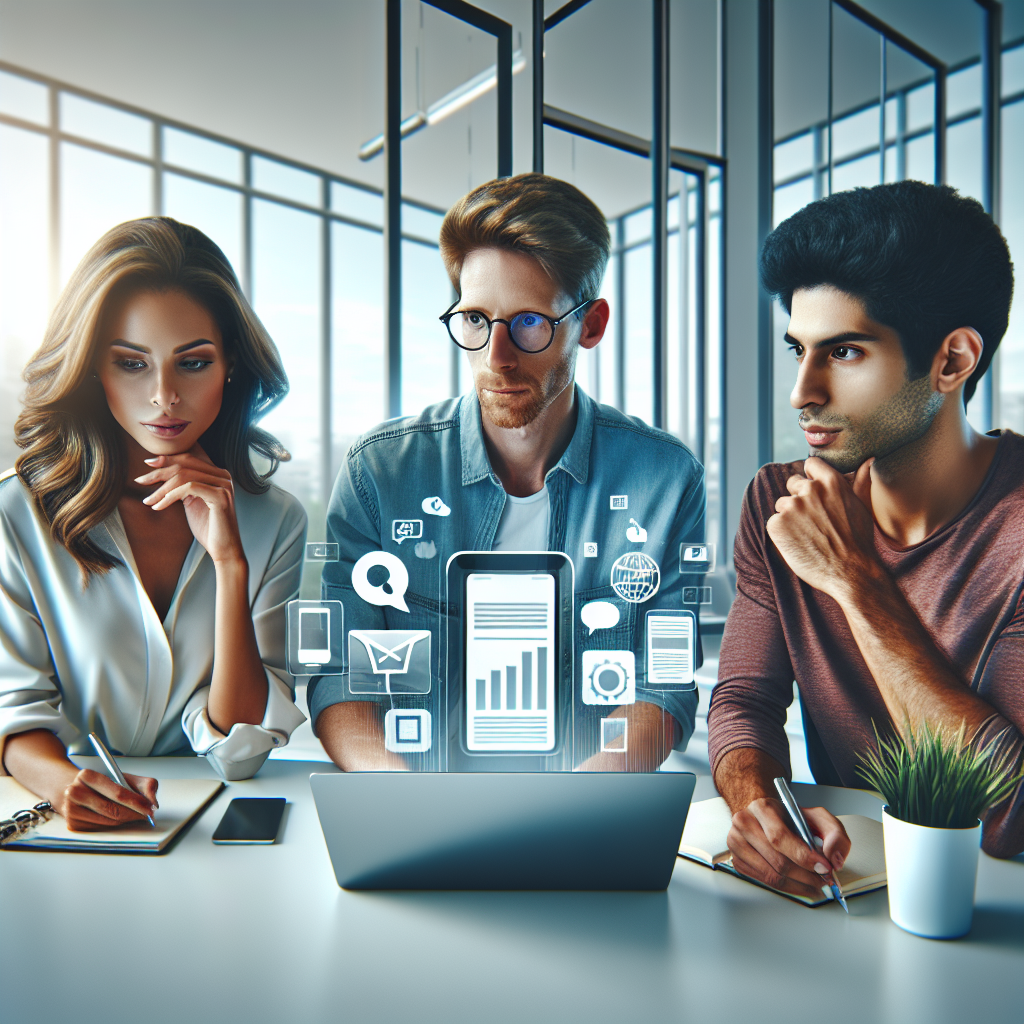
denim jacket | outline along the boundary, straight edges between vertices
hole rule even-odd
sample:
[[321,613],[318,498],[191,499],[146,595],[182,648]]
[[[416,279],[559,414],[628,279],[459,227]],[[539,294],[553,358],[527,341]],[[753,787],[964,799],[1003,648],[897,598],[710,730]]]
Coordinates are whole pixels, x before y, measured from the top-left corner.
[[[582,652],[590,649],[635,651],[637,698],[667,709],[680,725],[682,750],[693,731],[697,692],[646,688],[643,649],[644,612],[658,608],[681,609],[680,544],[704,540],[704,468],[680,440],[590,398],[576,387],[577,422],[571,443],[546,476],[550,505],[548,550],[567,553],[574,565],[574,637],[576,740],[575,764],[594,751],[597,709],[580,704]],[[353,443],[334,487],[327,515],[327,541],[339,543],[340,560],[324,564],[321,598],[343,603],[345,633],[352,629],[424,629],[433,631],[431,706],[439,706],[441,633],[444,628],[446,563],[455,552],[491,550],[507,495],[489,463],[476,391],[428,407],[420,415],[387,421]],[[365,604],[352,590],[352,566],[363,554],[380,549],[398,556],[408,568],[407,612]],[[661,570],[660,590],[642,605],[623,601],[611,586],[612,563],[628,551],[642,551],[654,558]],[[349,693],[345,674],[312,678],[307,693],[312,724],[326,707],[341,701],[367,699]],[[591,633],[579,617],[584,604],[597,600],[612,602],[620,612],[618,625]],[[394,520],[422,520],[422,535],[400,543],[393,539]],[[625,535],[632,519],[648,533],[646,543],[632,543]],[[423,509],[425,498],[440,498],[451,514],[433,515]],[[611,497],[628,495],[627,509],[611,509]],[[585,556],[584,544],[597,544],[597,557]],[[410,700],[395,696],[393,706]]]

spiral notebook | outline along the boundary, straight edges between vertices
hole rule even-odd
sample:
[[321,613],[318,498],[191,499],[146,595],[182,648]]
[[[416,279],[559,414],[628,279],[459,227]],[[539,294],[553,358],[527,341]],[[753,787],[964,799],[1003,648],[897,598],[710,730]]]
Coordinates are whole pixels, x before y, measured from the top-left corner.
[[[733,867],[727,839],[733,816],[724,798],[718,797],[691,804],[679,848],[679,855],[708,867],[726,872],[808,906],[818,906],[831,901],[823,895],[817,900],[779,890],[741,874]],[[835,873],[846,898],[885,888],[887,883],[882,828],[881,823],[865,816],[840,814],[836,816],[844,826],[852,843],[850,854],[843,868]]]
[[[200,779],[169,779],[160,781],[157,796],[159,807],[154,815],[156,828],[144,823],[96,832],[80,832],[68,830],[62,816],[51,813],[48,820],[30,826],[19,835],[15,835],[2,844],[2,850],[25,849],[85,852],[160,854],[187,827],[197,818],[224,787],[220,780]],[[0,820],[9,819],[17,812],[33,808],[40,799],[9,776],[0,778]]]

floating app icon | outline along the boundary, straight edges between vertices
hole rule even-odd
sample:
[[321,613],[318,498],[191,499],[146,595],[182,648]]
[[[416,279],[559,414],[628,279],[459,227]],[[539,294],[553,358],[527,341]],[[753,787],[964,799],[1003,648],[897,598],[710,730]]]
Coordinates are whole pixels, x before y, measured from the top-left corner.
[[339,544],[334,542],[307,542],[305,556],[306,561],[325,562],[334,562],[339,560]]
[[584,542],[583,549],[584,558],[594,558],[598,557],[598,544],[595,542]]
[[628,541],[634,543],[646,543],[648,535],[646,530],[638,524],[636,520],[631,518],[630,525],[626,531],[626,536]]
[[613,564],[611,571],[611,585],[620,598],[631,603],[641,603],[647,601],[657,593],[660,585],[660,570],[658,564],[649,556],[641,552],[631,552],[619,557]]
[[584,605],[581,611],[581,619],[588,628],[591,636],[595,630],[613,627],[620,621],[620,614],[618,608],[610,602],[604,601],[593,601]]
[[444,517],[451,515],[451,510],[439,496],[432,496],[424,499],[421,504],[422,511],[426,514]]
[[372,551],[362,556],[355,564],[352,571],[352,586],[358,596],[368,603],[379,606],[390,606],[407,613],[409,610],[404,598],[409,583],[408,572],[403,562],[395,555],[382,551]]
[[601,752],[623,753],[627,751],[628,719],[607,717],[601,720]]
[[682,603],[696,605],[712,605],[712,588],[709,586],[702,587],[684,587],[682,591]]
[[431,715],[426,709],[391,709],[386,712],[384,724],[386,750],[396,753],[412,753],[429,751],[431,744]]
[[714,571],[715,565],[715,545],[701,542],[690,542],[681,544],[680,551],[680,573],[685,574],[706,574]]
[[417,558],[424,559],[431,559],[437,556],[437,549],[434,541],[421,541],[414,546],[414,553]]
[[338,601],[295,600],[288,602],[286,609],[287,647],[287,669],[293,676],[304,676],[319,674],[333,674],[343,670],[343,605]]
[[401,693],[429,693],[431,684],[430,663],[431,634],[429,630],[352,630],[349,634],[349,689],[352,694],[368,694],[387,695]]
[[589,705],[620,705],[633,704],[636,699],[635,676],[635,657],[632,651],[585,651],[582,655],[582,702]]
[[405,540],[422,538],[423,532],[423,520],[394,520],[392,524],[392,539],[399,544]]
[[696,620],[693,611],[660,609],[647,612],[645,619],[647,687],[689,689],[694,689],[694,646],[696,630]]
[[610,498],[610,510],[624,510],[628,509],[628,495],[612,495]]

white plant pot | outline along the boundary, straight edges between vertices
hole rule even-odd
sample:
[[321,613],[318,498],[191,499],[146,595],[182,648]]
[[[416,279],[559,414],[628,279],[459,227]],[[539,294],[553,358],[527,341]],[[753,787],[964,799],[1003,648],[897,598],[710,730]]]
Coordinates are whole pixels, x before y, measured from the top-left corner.
[[966,829],[946,829],[915,825],[891,816],[886,806],[883,810],[883,830],[890,916],[893,922],[908,932],[928,938],[956,938],[967,934],[971,927],[981,834],[981,823]]

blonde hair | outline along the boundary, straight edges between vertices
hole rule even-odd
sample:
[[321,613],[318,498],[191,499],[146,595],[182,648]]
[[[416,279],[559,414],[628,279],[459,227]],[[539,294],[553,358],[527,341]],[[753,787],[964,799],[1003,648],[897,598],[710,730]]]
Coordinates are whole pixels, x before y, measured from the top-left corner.
[[[61,295],[47,325],[43,343],[23,371],[27,386],[23,409],[15,424],[15,441],[24,451],[16,461],[16,472],[31,492],[55,542],[64,546],[79,563],[87,580],[89,572],[104,572],[118,563],[92,541],[87,534],[113,512],[123,492],[127,467],[123,432],[108,408],[103,388],[93,374],[98,324],[112,292],[179,289],[208,310],[221,331],[226,354],[233,359],[232,382],[225,387],[221,410],[200,443],[214,463],[230,472],[236,484],[250,493],[262,493],[279,462],[291,458],[277,440],[254,424],[287,393],[288,383],[277,349],[244,296],[228,260],[214,242],[197,229],[165,217],[131,220],[108,231],[84,256]],[[252,465],[250,450],[270,460],[269,470],[261,476]]]
[[498,179],[477,187],[452,206],[443,222],[440,234],[440,252],[452,284],[458,292],[463,262],[470,253],[481,248],[498,248],[520,253],[535,259],[575,305],[598,297],[610,253],[610,236],[606,220],[596,205],[576,187],[559,179],[536,173],[526,173],[508,178]]

